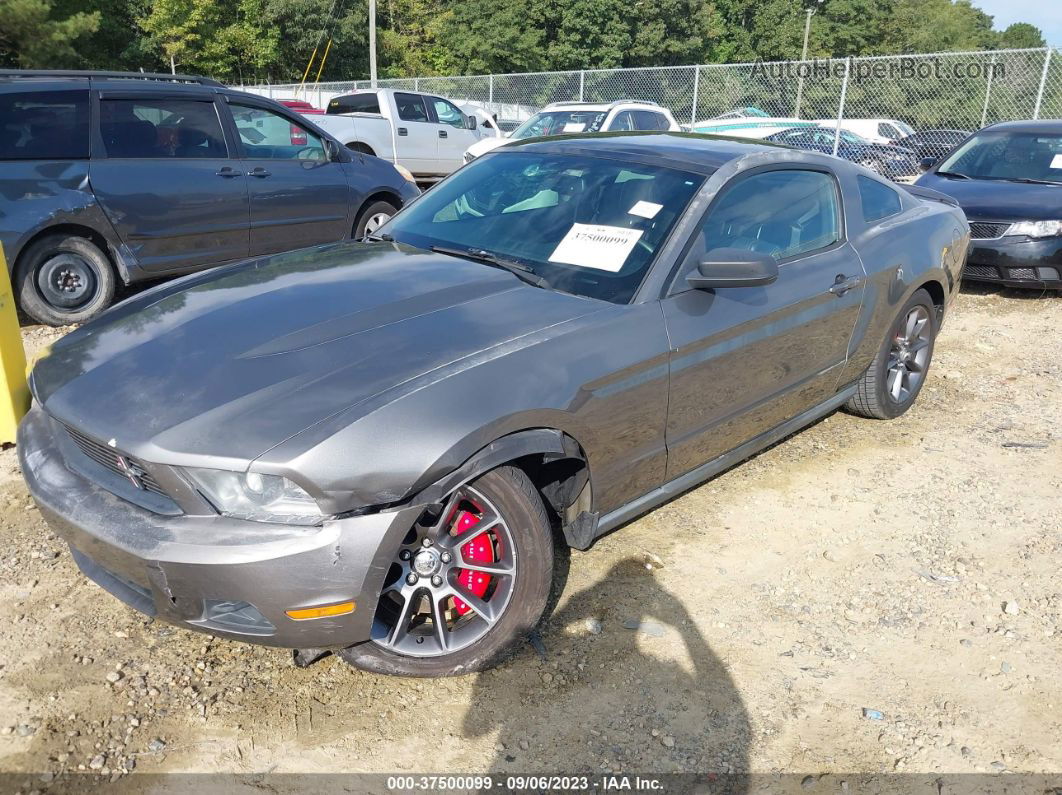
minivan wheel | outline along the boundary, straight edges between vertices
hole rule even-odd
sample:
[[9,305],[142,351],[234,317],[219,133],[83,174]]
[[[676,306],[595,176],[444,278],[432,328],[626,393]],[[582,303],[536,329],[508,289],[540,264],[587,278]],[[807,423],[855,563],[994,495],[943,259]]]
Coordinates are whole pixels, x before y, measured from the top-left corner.
[[923,385],[931,362],[937,329],[937,310],[929,294],[923,289],[919,289],[909,299],[898,314],[874,360],[857,385],[857,393],[845,404],[848,410],[861,416],[882,419],[892,419],[906,412],[914,403]]
[[60,326],[83,322],[105,309],[112,301],[115,289],[115,273],[106,255],[92,242],[82,237],[59,234],[44,237],[30,245],[20,258],[15,275],[20,308],[33,320],[51,326]]
[[359,217],[354,230],[354,239],[359,240],[374,233],[399,210],[388,202],[380,200],[374,202],[364,209]]
[[371,641],[341,650],[338,655],[356,667],[384,674],[426,677],[463,674],[485,669],[504,659],[539,623],[549,601],[553,576],[554,540],[542,499],[523,470],[508,466],[495,469],[453,492],[439,509],[426,513],[395,551],[375,613]]

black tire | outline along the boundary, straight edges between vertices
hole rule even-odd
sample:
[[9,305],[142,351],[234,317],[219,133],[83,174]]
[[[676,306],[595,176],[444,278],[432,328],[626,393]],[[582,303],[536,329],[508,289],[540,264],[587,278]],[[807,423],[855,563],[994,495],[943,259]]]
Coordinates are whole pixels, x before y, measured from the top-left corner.
[[407,656],[370,641],[341,650],[337,653],[344,661],[360,669],[388,675],[434,677],[466,674],[487,669],[506,659],[515,649],[540,623],[551,599],[554,580],[554,538],[542,499],[526,474],[521,469],[505,466],[486,473],[470,485],[490,500],[511,529],[518,563],[511,599],[501,616],[486,634],[470,645],[448,654],[430,657]]
[[15,284],[20,306],[24,313],[37,322],[52,326],[62,326],[86,321],[108,307],[113,300],[116,284],[116,275],[108,258],[94,243],[83,237],[64,234],[52,234],[44,237],[30,245],[21,255],[15,273]]
[[[858,383],[856,393],[846,404],[847,410],[859,416],[878,419],[893,419],[905,413],[914,403],[924,384],[931,362],[939,321],[937,310],[930,295],[923,289],[919,289],[908,300],[890,325],[889,330],[875,358]],[[894,398],[889,389],[889,365],[897,337],[904,329],[910,314],[919,308],[928,315],[928,344],[920,379],[899,399]]]
[[398,208],[389,202],[382,200],[378,200],[371,203],[364,208],[359,215],[354,227],[353,237],[356,241],[364,238],[367,232],[367,227],[371,221],[385,215],[389,218],[398,212]]

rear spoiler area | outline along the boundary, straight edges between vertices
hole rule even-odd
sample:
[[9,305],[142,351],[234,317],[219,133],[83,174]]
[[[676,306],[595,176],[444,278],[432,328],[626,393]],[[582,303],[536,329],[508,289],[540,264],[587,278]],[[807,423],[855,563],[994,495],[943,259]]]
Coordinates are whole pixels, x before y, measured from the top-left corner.
[[931,189],[914,185],[904,185],[903,187],[909,193],[918,199],[925,200],[934,201],[956,207],[960,207],[959,203],[952,197]]

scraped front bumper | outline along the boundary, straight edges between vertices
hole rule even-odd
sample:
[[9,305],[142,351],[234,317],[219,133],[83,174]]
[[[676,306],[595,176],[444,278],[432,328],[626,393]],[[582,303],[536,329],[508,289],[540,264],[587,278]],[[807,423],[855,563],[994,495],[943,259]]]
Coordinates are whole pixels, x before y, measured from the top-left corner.
[[[69,543],[74,559],[87,577],[137,610],[183,627],[247,642],[293,648],[337,648],[368,640],[379,595],[394,552],[422,509],[415,507],[329,521],[319,527],[303,528],[239,520],[220,516],[160,515],[122,499],[68,466],[57,438],[63,429],[35,406],[19,425],[18,454],[30,492],[50,526]],[[356,609],[346,615],[300,620],[291,619],[285,611],[329,605],[353,601]]]

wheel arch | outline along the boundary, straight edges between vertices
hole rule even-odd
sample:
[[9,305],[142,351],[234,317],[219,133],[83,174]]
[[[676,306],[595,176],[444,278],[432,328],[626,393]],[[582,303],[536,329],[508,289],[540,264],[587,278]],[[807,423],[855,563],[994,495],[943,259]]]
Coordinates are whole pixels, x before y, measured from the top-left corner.
[[37,231],[24,241],[19,248],[18,252],[9,262],[9,269],[13,273],[24,259],[27,251],[36,243],[46,237],[57,234],[81,237],[90,241],[101,251],[118,274],[124,278],[126,276],[117,265],[115,254],[107,238],[97,230],[87,225],[69,222],[65,222],[45,227]]
[[593,500],[590,465],[583,447],[573,436],[557,428],[541,427],[514,431],[498,438],[481,448],[443,476],[421,490],[416,497],[419,502],[439,502],[451,491],[500,466],[509,465],[521,469],[530,479],[542,498],[555,529],[562,533],[567,544],[580,549],[586,549],[593,540],[597,516],[592,510]]
[[365,213],[372,204],[377,201],[386,201],[401,210],[404,202],[400,196],[392,190],[381,188],[369,194],[361,203],[355,215],[351,233],[353,235]]
[[349,150],[363,154],[372,156],[376,156],[376,152],[367,144],[361,141],[356,140],[347,142],[345,145]]
[[929,279],[922,282],[913,292],[923,288],[930,296],[936,309],[938,326],[943,319],[946,303],[946,293],[944,285],[936,279]]

